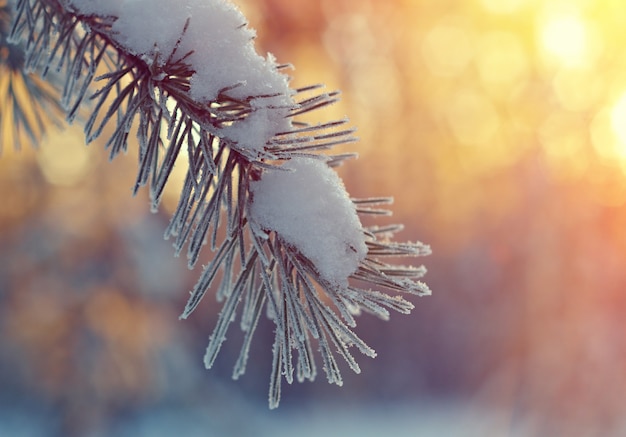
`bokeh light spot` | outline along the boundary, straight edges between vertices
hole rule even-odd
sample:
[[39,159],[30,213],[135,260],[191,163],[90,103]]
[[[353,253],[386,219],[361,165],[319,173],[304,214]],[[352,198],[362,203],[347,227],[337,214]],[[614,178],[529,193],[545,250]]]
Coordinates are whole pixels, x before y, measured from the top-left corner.
[[592,121],[590,126],[590,130],[593,146],[598,156],[604,163],[621,164],[626,164],[626,143],[619,137],[624,134],[624,129],[617,126],[615,121],[624,116],[624,103],[619,102],[612,108],[606,108],[598,112]]
[[422,53],[425,61],[429,69],[433,74],[441,76],[455,76],[463,72],[472,58],[473,50],[470,40],[470,33],[458,25],[445,23],[436,26],[430,30],[424,39],[422,46]]
[[575,69],[563,69],[554,76],[553,83],[554,90],[561,105],[565,109],[573,111],[585,111],[602,99],[606,91],[606,85],[603,77],[596,74],[592,69],[584,68],[579,68]]
[[72,186],[80,182],[86,175],[90,167],[89,150],[84,143],[84,135],[77,129],[69,129],[62,132],[51,132],[48,137],[41,145],[41,149],[37,155],[37,162],[44,176],[48,182],[55,185],[68,186]]
[[619,146],[618,150],[622,158],[626,158],[626,91],[618,100],[611,111],[611,126],[619,142]]
[[500,31],[493,31],[482,36],[479,42],[476,58],[476,62],[479,74],[483,83],[487,88],[491,89],[495,87],[509,89],[509,90],[525,80],[528,74],[529,68],[529,62],[521,41],[516,35],[510,32]]
[[540,141],[543,147],[544,159],[557,180],[574,180],[583,177],[589,168],[589,158],[585,152],[587,136],[579,132],[575,127],[582,122],[576,114],[566,111],[551,114],[542,124],[538,132]]
[[527,0],[481,0],[482,5],[488,12],[496,14],[508,14],[513,13],[519,10],[524,4]]
[[499,128],[499,116],[491,101],[485,98],[484,96],[473,91],[463,91],[456,95],[450,103],[447,112],[447,119],[450,127],[454,135],[458,141],[464,144],[481,144],[491,140]]
[[543,48],[547,53],[566,65],[578,65],[582,63],[585,57],[588,47],[587,29],[585,23],[577,14],[569,13],[561,13],[548,16],[541,28],[541,43]]

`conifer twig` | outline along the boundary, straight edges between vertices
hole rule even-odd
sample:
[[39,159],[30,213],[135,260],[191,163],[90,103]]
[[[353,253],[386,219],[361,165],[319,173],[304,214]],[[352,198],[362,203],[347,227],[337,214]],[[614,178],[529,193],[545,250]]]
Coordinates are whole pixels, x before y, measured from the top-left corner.
[[[62,117],[62,109],[59,103],[58,94],[53,85],[34,74],[30,74],[24,70],[24,50],[21,44],[13,43],[8,40],[11,18],[11,9],[6,0],[0,0],[0,154],[5,144],[19,149],[24,144],[38,145],[43,137],[47,126],[51,124],[58,124]],[[57,78],[50,78],[54,83]]]
[[[16,0],[9,36],[11,42],[24,45],[24,70],[40,72],[42,79],[61,78],[60,99],[68,120],[84,119],[86,143],[103,136],[111,158],[128,149],[129,138],[136,136],[139,150],[135,194],[142,186],[148,186],[153,210],[157,210],[176,159],[183,153],[189,164],[179,202],[164,236],[173,239],[176,256],[185,251],[190,269],[196,266],[203,248],[208,245],[214,256],[200,275],[180,318],[188,318],[211,287],[216,286],[222,309],[205,354],[205,366],[211,367],[238,312],[245,340],[233,372],[235,379],[245,372],[249,347],[262,312],[275,323],[273,367],[270,384],[270,408],[278,406],[282,376],[291,384],[295,370],[297,381],[313,380],[317,374],[313,350],[319,349],[328,381],[341,385],[342,379],[334,354],[341,356],[355,373],[361,371],[349,348],[353,346],[369,357],[376,353],[354,333],[355,318],[362,310],[387,320],[390,310],[408,314],[414,306],[398,294],[428,295],[431,291],[419,279],[426,273],[423,267],[394,266],[381,260],[385,257],[415,257],[427,255],[431,249],[420,243],[393,243],[389,238],[401,227],[363,228],[356,214],[389,215],[378,207],[392,202],[389,198],[350,199],[333,169],[352,155],[328,155],[333,146],[354,141],[353,131],[344,119],[309,126],[299,118],[337,101],[338,92],[322,93],[320,85],[289,90],[281,68],[271,57],[258,59],[246,52],[240,63],[255,62],[262,80],[238,64],[228,64],[233,71],[201,83],[200,78],[222,67],[222,59],[211,59],[200,69],[202,47],[189,45],[199,37],[194,14],[173,24],[175,38],[156,37],[155,42],[142,49],[145,37],[133,37],[132,19],[115,8],[119,1],[89,3],[82,0]],[[246,51],[252,34],[239,11],[226,3],[209,0],[204,5],[226,22],[242,22],[237,26],[225,27]],[[207,24],[205,41],[220,37]],[[215,84],[232,73],[231,81],[215,89]],[[23,126],[33,126],[38,124],[27,119]],[[190,9],[201,3],[189,0]],[[42,96],[29,94],[36,101]]]

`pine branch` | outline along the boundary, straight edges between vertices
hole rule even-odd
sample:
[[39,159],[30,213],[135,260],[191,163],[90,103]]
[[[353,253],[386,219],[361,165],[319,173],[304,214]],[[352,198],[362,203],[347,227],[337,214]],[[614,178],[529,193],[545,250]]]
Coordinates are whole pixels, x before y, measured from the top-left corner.
[[[24,70],[40,72],[42,79],[61,78],[60,99],[68,120],[83,119],[87,144],[104,135],[111,159],[128,148],[129,136],[134,130],[140,152],[134,192],[148,185],[153,210],[157,209],[176,160],[183,153],[189,164],[179,202],[164,235],[173,239],[176,256],[185,250],[189,267],[193,268],[207,243],[214,257],[201,273],[181,317],[188,318],[214,284],[223,306],[205,355],[205,366],[210,369],[238,312],[245,340],[233,372],[234,379],[245,373],[249,347],[262,312],[276,324],[272,375],[270,383],[270,408],[278,406],[282,376],[291,384],[295,352],[297,381],[313,380],[317,374],[313,351],[317,343],[329,383],[343,383],[333,350],[358,374],[360,368],[348,349],[353,346],[366,356],[376,355],[353,331],[355,318],[362,310],[387,320],[390,310],[408,314],[414,305],[399,296],[387,293],[430,294],[429,288],[419,280],[425,273],[425,268],[393,266],[380,260],[387,257],[428,255],[430,248],[420,243],[395,243],[388,240],[400,227],[362,228],[357,214],[389,215],[378,206],[391,203],[390,198],[350,200],[332,168],[353,155],[325,155],[332,147],[354,141],[353,129],[346,128],[347,119],[308,126],[297,118],[337,101],[338,92],[313,94],[323,88],[318,85],[293,90],[280,88],[284,66],[273,65],[270,57],[261,65],[271,67],[266,79],[274,81],[272,87],[254,87],[254,80],[236,80],[240,66],[234,65],[232,82],[214,91],[198,92],[199,69],[197,47],[189,48],[187,33],[198,32],[190,16],[181,24],[176,41],[159,41],[141,51],[119,31],[123,16],[106,13],[115,3],[87,6],[85,2],[53,0],[17,0],[9,40],[24,45]],[[26,131],[36,133],[37,121],[23,116]],[[32,101],[48,101],[51,94],[41,95],[28,88]],[[228,18],[240,19],[239,12],[227,5]],[[242,25],[234,29],[249,38],[250,31]],[[328,245],[324,256],[319,256],[321,243]],[[357,283],[379,289],[358,288]],[[222,61],[214,58],[214,69]],[[332,214],[341,216],[334,224]],[[293,212],[295,219],[284,222]],[[288,198],[300,203],[289,205]]]
[[[8,36],[11,17],[11,11],[6,1],[0,1],[0,140],[0,154],[5,144],[20,149],[23,144],[38,145],[43,137],[47,126],[51,124],[58,124],[62,117],[62,111],[59,101],[58,94],[52,85],[37,76],[24,71],[24,50],[21,44],[16,44],[9,41]],[[50,78],[54,82],[56,78]]]

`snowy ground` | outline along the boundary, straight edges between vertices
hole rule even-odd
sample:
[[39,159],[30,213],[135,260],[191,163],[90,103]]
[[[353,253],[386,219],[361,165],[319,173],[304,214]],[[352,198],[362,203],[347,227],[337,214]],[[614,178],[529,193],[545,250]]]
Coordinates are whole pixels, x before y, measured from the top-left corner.
[[[500,412],[468,407],[458,402],[439,402],[431,401],[399,404],[392,407],[378,404],[345,406],[332,404],[311,408],[282,406],[276,411],[252,409],[244,404],[241,408],[228,411],[216,411],[212,409],[171,407],[167,408],[157,408],[122,419],[106,429],[85,433],[89,437],[101,437],[113,435],[117,437],[167,437],[174,436],[197,437],[253,436],[292,437],[343,436],[376,437],[388,435],[430,437],[472,437],[501,436],[522,437],[534,435],[531,423],[515,424],[510,410]],[[17,410],[9,411],[0,411],[0,436],[39,437],[58,435],[54,430],[54,419],[45,415]],[[600,435],[591,430],[580,430],[579,436]]]

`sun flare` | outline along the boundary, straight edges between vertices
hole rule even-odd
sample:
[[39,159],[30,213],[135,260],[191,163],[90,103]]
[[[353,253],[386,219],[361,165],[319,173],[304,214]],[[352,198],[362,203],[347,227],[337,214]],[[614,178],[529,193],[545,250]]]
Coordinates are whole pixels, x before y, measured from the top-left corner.
[[540,38],[541,44],[546,53],[566,65],[571,66],[579,65],[584,61],[586,53],[588,49],[588,32],[587,25],[581,17],[575,14],[569,13],[557,14],[547,17],[540,30]]

